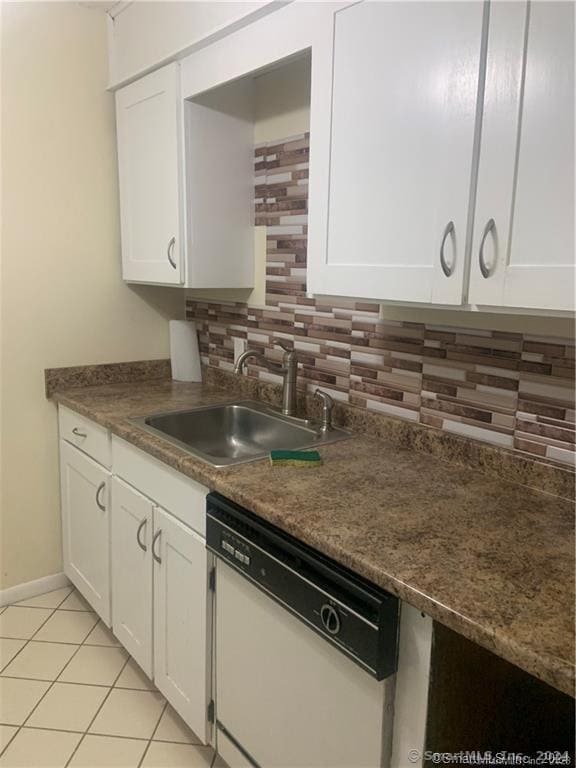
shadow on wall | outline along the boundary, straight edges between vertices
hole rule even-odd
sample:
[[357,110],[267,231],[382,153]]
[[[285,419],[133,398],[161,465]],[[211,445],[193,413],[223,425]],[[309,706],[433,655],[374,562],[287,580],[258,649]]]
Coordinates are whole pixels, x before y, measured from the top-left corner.
[[134,284],[127,283],[127,287],[132,291],[149,306],[157,312],[164,318],[168,320],[175,319],[185,319],[186,309],[186,305],[185,296],[181,287],[168,287]]

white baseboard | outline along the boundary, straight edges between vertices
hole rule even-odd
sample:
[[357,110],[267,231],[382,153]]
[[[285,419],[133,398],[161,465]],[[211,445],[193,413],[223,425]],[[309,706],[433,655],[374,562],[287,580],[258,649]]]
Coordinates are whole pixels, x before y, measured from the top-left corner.
[[0,591],[0,607],[4,606],[35,597],[44,593],[68,586],[70,582],[64,573],[58,573],[11,587]]

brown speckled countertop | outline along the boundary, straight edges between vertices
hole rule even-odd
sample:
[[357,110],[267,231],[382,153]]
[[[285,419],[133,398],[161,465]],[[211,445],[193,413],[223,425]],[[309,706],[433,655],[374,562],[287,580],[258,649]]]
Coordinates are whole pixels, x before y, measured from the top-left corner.
[[428,615],[566,693],[574,696],[574,534],[572,505],[559,497],[511,484],[492,476],[363,435],[321,448],[324,464],[316,469],[272,468],[267,460],[217,470],[169,443],[150,435],[127,419],[156,412],[183,409],[233,398],[229,390],[162,380],[92,387],[56,392],[52,399],[109,428],[113,433],[258,514],[423,611]]

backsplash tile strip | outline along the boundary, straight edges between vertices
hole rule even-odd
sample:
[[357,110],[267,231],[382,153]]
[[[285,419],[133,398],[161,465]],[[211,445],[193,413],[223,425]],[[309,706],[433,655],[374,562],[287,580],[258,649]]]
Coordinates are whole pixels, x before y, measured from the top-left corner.
[[[488,443],[540,459],[574,466],[576,454],[574,368],[574,340],[542,337],[526,334],[382,320],[377,303],[342,298],[306,296],[307,209],[309,134],[303,134],[255,147],[255,223],[267,226],[266,307],[253,307],[246,304],[187,300],[187,317],[197,322],[202,360],[206,365],[229,371],[234,367],[233,338],[242,338],[270,359],[280,362],[282,351],[271,346],[272,339],[280,337],[292,340],[300,358],[299,384],[309,392],[320,386],[341,402]],[[247,374],[264,382],[279,383],[279,377],[252,363]]]

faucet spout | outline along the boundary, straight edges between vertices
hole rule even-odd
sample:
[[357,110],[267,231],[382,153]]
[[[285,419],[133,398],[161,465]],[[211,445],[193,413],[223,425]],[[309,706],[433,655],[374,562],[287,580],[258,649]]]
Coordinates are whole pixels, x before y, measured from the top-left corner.
[[253,358],[272,372],[282,376],[283,380],[282,405],[282,414],[289,416],[295,416],[297,400],[296,396],[297,392],[297,376],[298,360],[295,352],[287,346],[285,342],[277,338],[273,343],[281,346],[284,350],[283,363],[280,365],[269,360],[261,353],[255,350],[247,350],[240,355],[237,359],[234,368],[234,373],[238,375],[242,373],[248,360]]

